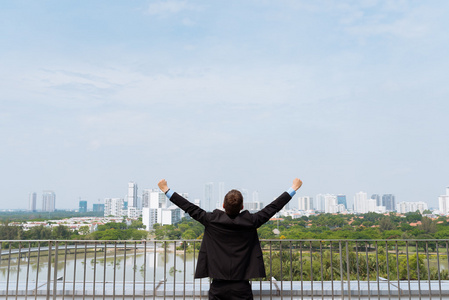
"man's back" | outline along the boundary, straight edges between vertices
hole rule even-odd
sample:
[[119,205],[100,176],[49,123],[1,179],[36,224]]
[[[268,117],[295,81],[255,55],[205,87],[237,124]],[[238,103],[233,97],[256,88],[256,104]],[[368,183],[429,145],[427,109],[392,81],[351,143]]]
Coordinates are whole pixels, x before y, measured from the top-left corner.
[[240,212],[243,208],[243,197],[239,191],[231,190],[226,194],[223,205],[226,212],[216,210],[208,213],[199,207],[189,202],[178,194],[170,191],[164,178],[158,183],[159,187],[172,202],[205,226],[205,231],[199,254],[195,278],[209,277],[213,279],[210,286],[209,295],[209,300],[236,299],[252,300],[253,296],[249,279],[254,278],[266,277],[262,251],[256,229],[266,222],[287,204],[302,184],[301,180],[294,178],[292,187],[285,192],[259,212],[252,214],[247,211]]
[[287,203],[291,198],[290,194],[285,192],[262,210],[254,214],[244,211],[235,216],[231,216],[220,210],[215,210],[209,213],[197,206],[191,203],[176,193],[171,196],[170,200],[177,205],[195,219],[205,226],[205,231],[199,254],[195,278],[201,278],[208,277],[216,279],[229,280],[240,280],[254,278],[260,278],[266,276],[262,253],[257,233],[257,228],[267,221]]

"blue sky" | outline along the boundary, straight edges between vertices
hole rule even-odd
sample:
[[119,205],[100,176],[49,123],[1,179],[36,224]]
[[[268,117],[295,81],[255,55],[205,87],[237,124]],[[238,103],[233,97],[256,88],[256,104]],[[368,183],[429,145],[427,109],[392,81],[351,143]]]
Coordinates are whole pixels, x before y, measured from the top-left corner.
[[314,196],[318,193],[344,193],[350,200],[359,190],[372,194],[394,193],[397,201],[424,201],[433,207],[449,182],[449,101],[448,72],[449,66],[448,1],[182,1],[2,1],[0,5],[0,156],[1,208],[27,208],[28,193],[37,192],[39,201],[43,190],[54,190],[57,196],[56,208],[75,208],[80,197],[91,203],[106,197],[124,197],[128,181],[136,181],[140,188],[155,188],[159,178],[166,178],[173,189],[189,193],[191,198],[202,198],[205,182],[225,182],[226,189],[237,188],[259,191],[261,200],[268,201],[290,186],[294,176],[304,180],[300,195]]

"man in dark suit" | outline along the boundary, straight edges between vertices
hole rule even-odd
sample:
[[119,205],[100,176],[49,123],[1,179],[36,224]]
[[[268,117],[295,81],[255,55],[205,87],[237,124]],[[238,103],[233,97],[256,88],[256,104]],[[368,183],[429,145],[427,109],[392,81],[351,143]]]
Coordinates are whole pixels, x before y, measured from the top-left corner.
[[257,229],[285,206],[290,201],[302,184],[301,180],[297,178],[293,180],[293,186],[260,211],[253,214],[246,210],[241,212],[243,208],[243,196],[238,190],[231,190],[226,194],[223,205],[225,211],[217,210],[207,212],[169,189],[166,180],[162,179],[158,184],[159,187],[173,203],[189,214],[193,218],[205,226],[204,237],[200,248],[195,276],[195,278],[209,277],[213,279],[209,292],[209,299],[253,299],[251,287],[248,279],[266,277],[262,251],[257,233]]

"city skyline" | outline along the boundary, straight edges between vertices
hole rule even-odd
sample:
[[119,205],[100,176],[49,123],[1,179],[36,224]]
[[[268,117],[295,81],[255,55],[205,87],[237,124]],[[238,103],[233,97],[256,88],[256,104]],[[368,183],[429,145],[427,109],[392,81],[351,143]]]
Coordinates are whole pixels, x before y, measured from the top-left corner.
[[53,0],[32,2],[6,0],[0,2],[0,56],[0,142],[0,208],[26,208],[29,193],[48,189],[56,192],[56,208],[73,207],[79,197],[89,201],[126,195],[122,185],[132,179],[142,187],[153,187],[164,177],[175,190],[189,193],[194,198],[203,198],[205,182],[226,182],[226,189],[243,186],[250,191],[257,190],[261,198],[272,199],[288,188],[296,176],[304,182],[299,194],[312,196],[323,193],[352,195],[358,191],[382,194],[393,193],[398,201],[423,201],[434,207],[438,207],[438,197],[449,183],[449,127],[447,121],[449,108],[447,80],[449,41],[447,37],[449,1],[430,1],[375,0],[259,1],[138,0],[130,2],[92,1],[70,2]]
[[[309,206],[304,204],[299,204],[298,201],[305,201],[301,198],[310,198],[312,202],[312,206],[317,210],[326,211],[327,202],[331,196],[336,203],[331,205],[342,205],[347,209],[352,210],[354,205],[354,211],[365,213],[369,209],[362,204],[362,208],[357,207],[356,200],[361,193],[363,197],[363,201],[367,203],[372,200],[371,207],[380,206],[385,206],[386,211],[391,211],[396,210],[397,206],[400,202],[423,202],[428,203],[424,201],[412,201],[404,199],[396,200],[395,193],[375,193],[375,194],[359,191],[352,194],[332,193],[319,193],[315,195],[303,195],[299,193],[292,200],[290,204],[290,208],[299,208],[302,206]],[[86,202],[89,207],[100,204],[104,204],[105,199],[116,199],[128,204],[128,207],[144,207],[149,204],[148,192],[159,191],[158,187],[148,188],[144,188],[139,192],[137,182],[129,181],[127,186],[128,188],[122,197],[116,195],[113,197],[107,197],[95,200],[88,200],[78,197],[73,206],[59,207],[56,206],[56,210],[61,209],[73,209],[80,206],[80,201]],[[197,199],[202,203],[201,207],[209,211],[220,207],[224,197],[223,195],[229,190],[224,190],[225,182],[217,182],[219,187],[218,191],[212,188],[217,184],[213,182],[206,182],[204,185],[204,192],[203,197],[187,193],[192,202]],[[260,202],[265,205],[274,200],[263,196],[261,198],[258,190],[249,190],[245,188],[235,188],[243,192],[245,203]],[[29,192],[26,204],[29,211],[31,206],[31,202],[34,198],[34,207],[39,206],[39,202],[35,202],[38,194],[35,192]],[[52,193],[53,197],[57,197],[55,191],[43,191],[41,204],[44,205],[45,194]],[[428,207],[438,209],[438,205],[428,205]],[[441,197],[445,196],[438,195],[437,202]],[[136,205],[129,205],[131,198],[131,203],[136,203]],[[179,193],[186,193],[183,191],[176,191]],[[15,209],[24,209],[19,207],[14,208]],[[213,201],[209,203],[206,199]],[[221,195],[223,199],[219,200]],[[445,191],[449,190],[448,186]]]

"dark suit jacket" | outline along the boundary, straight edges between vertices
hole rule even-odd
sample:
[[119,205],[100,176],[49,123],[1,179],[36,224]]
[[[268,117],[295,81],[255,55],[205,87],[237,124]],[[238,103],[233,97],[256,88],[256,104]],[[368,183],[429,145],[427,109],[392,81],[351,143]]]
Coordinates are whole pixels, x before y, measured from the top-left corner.
[[201,278],[208,277],[216,279],[229,280],[244,280],[252,278],[261,278],[266,276],[262,252],[256,229],[269,220],[273,215],[279,211],[291,200],[291,197],[286,191],[275,200],[257,213],[251,214],[246,210],[241,212],[236,216],[232,217],[220,210],[215,210],[212,212],[207,212],[199,207],[191,203],[175,192],[170,199],[175,204],[187,213],[194,219],[198,221],[205,226],[205,230],[203,239],[199,253],[197,266],[195,274],[195,278]]

